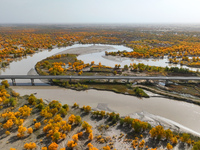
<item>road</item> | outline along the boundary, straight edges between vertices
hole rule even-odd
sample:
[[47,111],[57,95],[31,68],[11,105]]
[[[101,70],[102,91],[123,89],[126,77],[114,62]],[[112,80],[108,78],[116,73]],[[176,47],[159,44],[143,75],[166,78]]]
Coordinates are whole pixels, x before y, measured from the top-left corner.
[[48,76],[32,75],[0,75],[0,79],[109,79],[117,79],[134,80],[200,80],[200,77],[191,77],[175,76],[171,77],[163,76],[51,76],[53,75]]

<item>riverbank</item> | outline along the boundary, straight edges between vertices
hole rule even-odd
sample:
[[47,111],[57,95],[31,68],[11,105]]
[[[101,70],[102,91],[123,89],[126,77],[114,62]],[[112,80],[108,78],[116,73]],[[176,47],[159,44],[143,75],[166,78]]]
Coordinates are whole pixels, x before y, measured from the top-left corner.
[[[139,98],[131,96],[113,93],[114,92],[104,91],[91,90],[83,91],[78,91],[62,88],[55,86],[14,86],[13,87],[14,90],[22,95],[27,94],[38,93],[35,95],[39,98],[42,98],[47,101],[58,100],[63,104],[68,103],[66,104],[73,105],[76,101],[81,107],[84,105],[89,104],[93,109],[111,111],[118,112],[123,116],[132,115],[139,112],[147,112],[151,114],[155,114],[155,116],[162,116],[163,118],[167,118],[199,133],[200,131],[198,124],[200,124],[200,120],[197,118],[200,118],[200,107],[196,105],[178,101],[172,100],[153,93],[147,91],[147,94],[150,95],[150,98]],[[176,130],[177,129],[175,124],[174,126]]]
[[[72,138],[74,141],[74,135],[78,134],[77,146],[74,148],[87,150],[86,145],[90,143],[99,149],[101,149],[107,145],[111,148],[124,149],[133,149],[133,140],[137,140],[139,142],[145,141],[144,146],[146,148],[156,148],[160,150],[165,148],[167,143],[172,144],[174,148],[180,149],[180,146],[186,150],[191,150],[194,142],[199,140],[199,134],[177,123],[159,116],[154,115],[147,112],[138,112],[133,114],[129,114],[129,117],[121,117],[121,115],[113,112],[106,103],[100,103],[92,111],[90,106],[81,106],[76,103],[68,106],[68,101],[62,101],[42,99],[39,96],[38,93],[17,97],[17,102],[14,107],[10,107],[3,104],[3,109],[0,110],[3,114],[0,119],[4,129],[1,129],[2,134],[0,135],[1,141],[0,147],[2,150],[6,150],[10,148],[22,149],[27,143],[34,142],[36,149],[39,150],[43,147],[48,147],[52,142],[56,142],[59,149],[65,147],[71,148],[68,143]],[[21,118],[23,126],[11,126],[4,134],[6,128],[5,123],[16,119],[17,114],[18,114],[18,117],[22,117],[21,110],[27,109],[26,117]],[[161,124],[163,134],[162,138],[157,138],[156,142],[152,142],[154,138],[151,131],[160,126]],[[52,132],[61,135],[60,139],[54,140]],[[84,130],[84,123],[90,126],[91,130]],[[13,114],[11,120],[9,117],[5,119],[5,115]],[[189,137],[188,140],[183,141],[182,139],[185,135]],[[176,138],[177,142],[173,143],[173,138]],[[139,123],[135,126],[133,126],[135,121]],[[66,126],[71,128],[64,128],[63,124],[66,124]],[[53,127],[57,127],[58,130],[54,131]],[[73,116],[75,117],[75,121],[71,121]],[[92,133],[92,138],[90,138],[89,133]],[[171,135],[168,139],[168,132]],[[137,130],[138,125],[141,129]],[[23,127],[24,131],[19,130]],[[5,90],[11,91],[10,88]],[[19,136],[22,131],[23,135]],[[47,109],[49,113],[45,113]],[[7,109],[6,114],[4,109]],[[80,137],[79,132],[82,132]],[[52,137],[47,135],[52,134]],[[17,110],[21,112],[16,113]],[[190,133],[188,135],[184,132]],[[17,125],[17,122],[13,123]]]

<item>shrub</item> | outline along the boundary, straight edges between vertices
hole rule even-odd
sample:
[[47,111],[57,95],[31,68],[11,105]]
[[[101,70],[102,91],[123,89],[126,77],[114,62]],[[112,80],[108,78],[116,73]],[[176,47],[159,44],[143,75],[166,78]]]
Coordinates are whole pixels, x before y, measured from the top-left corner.
[[8,88],[9,86],[9,84],[7,80],[4,80],[0,83],[6,87],[4,88]]

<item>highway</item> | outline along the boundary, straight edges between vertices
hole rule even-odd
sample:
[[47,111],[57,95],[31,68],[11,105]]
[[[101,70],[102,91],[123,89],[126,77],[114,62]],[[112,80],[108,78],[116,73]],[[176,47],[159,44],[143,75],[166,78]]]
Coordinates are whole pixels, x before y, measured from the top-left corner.
[[163,76],[53,76],[51,75],[47,76],[35,75],[0,75],[0,79],[117,79],[134,80],[200,80],[200,77],[192,77],[176,76],[171,77]]

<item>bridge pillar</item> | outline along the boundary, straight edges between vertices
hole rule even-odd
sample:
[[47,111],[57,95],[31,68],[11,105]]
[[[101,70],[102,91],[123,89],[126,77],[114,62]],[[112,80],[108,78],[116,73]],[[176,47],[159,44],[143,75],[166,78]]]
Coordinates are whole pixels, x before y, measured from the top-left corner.
[[166,80],[165,82],[165,86],[169,84],[167,83],[170,81]]
[[35,79],[31,79],[31,83],[33,87],[35,85],[34,80]]
[[110,79],[108,79],[108,82],[110,82]]
[[129,83],[129,79],[127,79],[127,83]]
[[188,83],[188,80],[185,80],[185,83]]
[[16,82],[15,79],[11,79],[12,81],[13,86],[16,86]]
[[148,83],[150,83],[148,78],[146,81]]

